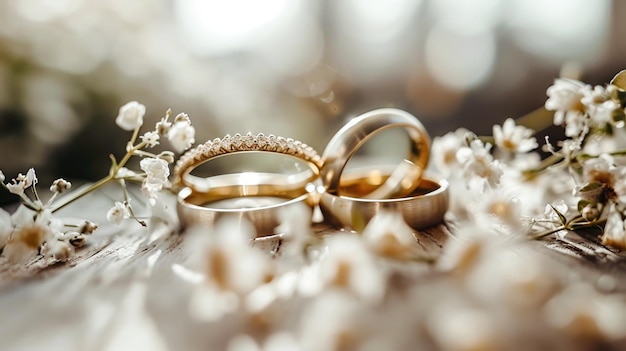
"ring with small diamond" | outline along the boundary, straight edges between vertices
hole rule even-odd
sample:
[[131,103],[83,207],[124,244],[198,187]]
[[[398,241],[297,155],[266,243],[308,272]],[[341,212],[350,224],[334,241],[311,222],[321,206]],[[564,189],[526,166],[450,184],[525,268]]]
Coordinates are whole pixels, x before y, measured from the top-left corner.
[[[230,216],[248,219],[255,228],[257,238],[277,234],[274,230],[280,222],[279,217],[286,207],[306,205],[311,208],[317,204],[316,181],[318,181],[322,165],[320,156],[313,148],[300,141],[279,136],[249,133],[244,135],[238,134],[210,140],[189,151],[180,158],[174,169],[173,187],[179,189],[177,210],[183,227],[198,225],[212,227],[219,218]],[[288,174],[277,172],[263,172],[251,171],[221,174],[203,177],[191,173],[201,165],[217,158],[234,154],[259,152],[275,154],[293,159],[293,165],[303,163],[307,165],[304,170],[295,167],[298,171]]]

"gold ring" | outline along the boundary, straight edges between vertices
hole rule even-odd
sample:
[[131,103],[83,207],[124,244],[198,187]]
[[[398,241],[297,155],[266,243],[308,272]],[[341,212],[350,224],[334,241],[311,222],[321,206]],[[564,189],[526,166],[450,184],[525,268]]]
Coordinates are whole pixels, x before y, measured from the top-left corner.
[[302,190],[300,195],[292,198],[284,198],[278,197],[273,193],[263,195],[225,199],[217,199],[204,193],[195,192],[187,186],[178,193],[177,209],[182,228],[199,225],[213,227],[216,221],[225,217],[231,217],[248,220],[254,227],[256,231],[256,238],[274,235],[276,227],[280,224],[280,212],[289,207],[305,205],[311,207],[315,206],[314,194],[306,190]]
[[[174,186],[179,189],[177,211],[183,228],[196,225],[213,226],[216,220],[226,216],[233,216],[240,219],[244,218],[250,221],[255,228],[257,238],[274,234],[274,230],[280,223],[280,214],[286,207],[305,205],[313,207],[317,201],[314,182],[318,180],[322,160],[314,149],[299,141],[272,135],[266,137],[262,134],[254,135],[249,133],[243,136],[239,134],[209,141],[189,151],[180,158],[174,169]],[[246,172],[223,174],[203,178],[190,174],[196,167],[210,160],[227,155],[246,152],[264,152],[277,153],[294,158],[307,164],[307,169],[294,174],[255,172]]]
[[349,160],[359,149],[364,143],[376,134],[386,129],[401,127],[407,131],[412,142],[406,160],[413,164],[413,170],[409,172],[407,178],[411,186],[405,189],[408,194],[418,186],[422,175],[428,164],[429,158],[430,138],[425,128],[416,117],[402,110],[390,108],[384,108],[371,111],[354,118],[342,127],[333,137],[327,145],[322,156],[324,166],[321,170],[321,178],[328,194],[338,195],[341,176]]
[[[224,186],[218,179],[204,178],[195,176],[190,174],[193,169],[212,159],[230,154],[245,152],[263,152],[278,153],[293,157],[305,162],[311,170],[310,177],[295,176],[290,179],[283,179],[279,177],[268,181],[269,177],[265,176],[266,184],[279,192],[283,186],[287,187],[286,191],[290,191],[295,188],[302,187],[307,183],[318,177],[322,163],[318,153],[311,147],[297,140],[271,135],[266,136],[262,133],[255,135],[249,133],[245,135],[236,134],[232,137],[229,135],[211,140],[192,149],[180,157],[174,169],[173,188],[178,189],[185,187],[189,187],[196,191],[204,192]],[[279,174],[271,174],[276,177]],[[261,173],[256,174],[262,177]]]
[[324,218],[329,224],[355,230],[362,230],[371,219],[382,210],[396,211],[402,213],[404,219],[408,225],[417,230],[425,229],[442,222],[448,207],[449,197],[449,185],[446,179],[428,174],[423,177],[418,187],[408,196],[399,198],[381,199],[369,199],[361,197],[384,183],[393,172],[393,167],[378,167],[374,169],[362,169],[351,171],[344,176],[338,189],[343,195],[335,195],[324,191],[320,197],[319,205]]

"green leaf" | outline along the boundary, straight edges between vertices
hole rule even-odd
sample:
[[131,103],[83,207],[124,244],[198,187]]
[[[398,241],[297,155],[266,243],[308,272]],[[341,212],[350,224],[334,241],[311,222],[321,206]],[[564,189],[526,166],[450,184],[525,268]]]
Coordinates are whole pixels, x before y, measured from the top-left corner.
[[553,210],[558,216],[561,223],[565,226],[567,222],[567,219],[564,214],[559,211],[556,207],[551,204],[550,205],[550,206]]
[[583,200],[579,200],[577,204],[577,209],[579,213],[582,213],[583,209],[588,206],[591,205],[595,205],[595,203],[587,200],[581,199]]
[[600,182],[592,182],[585,184],[581,189],[580,187],[579,192],[582,193],[593,191],[596,191],[604,187],[604,184]]
[[614,85],[623,90],[626,90],[626,70],[622,70],[614,76],[615,77],[611,80],[610,84]]

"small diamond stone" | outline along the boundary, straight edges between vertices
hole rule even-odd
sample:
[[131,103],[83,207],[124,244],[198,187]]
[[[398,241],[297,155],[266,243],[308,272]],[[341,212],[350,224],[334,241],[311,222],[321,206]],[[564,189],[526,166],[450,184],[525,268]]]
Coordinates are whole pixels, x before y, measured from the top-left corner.
[[264,149],[264,148],[267,144],[267,139],[264,135],[263,133],[259,133],[256,138],[259,149]]

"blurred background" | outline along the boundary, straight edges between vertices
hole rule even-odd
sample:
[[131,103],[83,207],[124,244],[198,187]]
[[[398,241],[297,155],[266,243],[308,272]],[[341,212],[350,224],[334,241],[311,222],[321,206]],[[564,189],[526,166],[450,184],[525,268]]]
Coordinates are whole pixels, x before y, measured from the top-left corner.
[[[197,130],[196,142],[238,132],[271,133],[300,139],[321,151],[333,133],[350,117],[377,107],[399,107],[419,116],[433,137],[462,126],[482,134],[491,134],[491,126],[509,117],[519,117],[543,105],[546,90],[564,66],[581,73],[579,78],[590,84],[605,84],[626,65],[626,2],[603,0],[485,0],[465,1],[443,0],[348,0],[326,1],[284,0],[0,0],[0,168],[9,179],[33,166],[46,187],[55,177],[84,180],[99,179],[109,171],[109,153],[121,154],[130,135],[115,126],[114,119],[120,106],[133,99],[147,105],[146,129],[163,116],[167,108],[189,114]],[[0,201],[9,201],[4,192]]]

